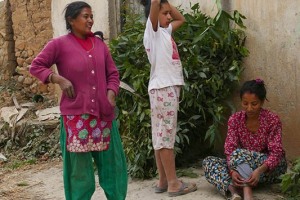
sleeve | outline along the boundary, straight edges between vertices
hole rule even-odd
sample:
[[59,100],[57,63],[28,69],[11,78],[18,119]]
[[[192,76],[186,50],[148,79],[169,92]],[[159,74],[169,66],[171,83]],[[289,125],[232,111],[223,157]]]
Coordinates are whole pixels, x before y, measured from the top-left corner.
[[119,73],[115,64],[109,51],[107,46],[105,45],[106,58],[105,62],[106,68],[106,73],[107,87],[108,91],[109,89],[115,91],[113,92],[117,95],[119,91],[120,80],[119,79]]
[[167,31],[171,36],[173,28],[171,22],[168,27],[169,28],[166,28]]
[[143,43],[146,50],[149,50],[151,47],[151,42],[155,36],[156,32],[153,30],[152,25],[150,18],[148,18],[146,24],[146,26],[144,34]]
[[268,167],[270,171],[277,167],[284,155],[284,152],[282,144],[282,124],[278,116],[276,116],[274,122],[270,124],[270,132],[268,135],[268,151],[269,151],[267,160],[264,162]]
[[226,154],[226,158],[228,166],[229,166],[230,156],[235,149],[237,149],[238,145],[238,137],[237,133],[238,125],[236,122],[237,121],[234,116],[233,114],[229,119],[228,122],[228,127],[227,136],[225,140],[224,151],[225,156]]
[[56,44],[55,40],[50,40],[43,49],[35,58],[32,62],[29,70],[31,74],[40,80],[45,84],[46,83],[48,83],[48,76],[54,72],[50,69],[53,64],[55,64],[57,55],[58,55],[58,51],[57,53],[58,48],[56,48]]
[[152,23],[150,19],[150,18],[149,16],[146,23],[146,27],[145,32],[150,38],[155,37],[155,35],[157,32],[158,30],[159,32],[159,21],[158,24],[158,28],[156,32],[153,30]]

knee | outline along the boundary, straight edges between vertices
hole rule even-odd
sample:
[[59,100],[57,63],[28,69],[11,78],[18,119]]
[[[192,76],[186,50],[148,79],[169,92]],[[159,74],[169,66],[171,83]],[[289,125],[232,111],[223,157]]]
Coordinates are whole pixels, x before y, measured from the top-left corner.
[[240,156],[249,154],[248,151],[249,150],[238,148],[236,149],[231,153],[230,158],[232,158],[236,159],[238,157],[242,157]]
[[231,155],[237,155],[241,154],[244,150],[240,148],[238,148],[234,150]]

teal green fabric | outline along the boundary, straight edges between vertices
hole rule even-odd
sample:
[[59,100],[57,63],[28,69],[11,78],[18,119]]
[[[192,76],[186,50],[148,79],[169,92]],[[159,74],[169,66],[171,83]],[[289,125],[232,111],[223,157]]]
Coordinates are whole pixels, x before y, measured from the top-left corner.
[[60,141],[63,159],[63,173],[65,196],[66,200],[90,200],[95,190],[95,177],[93,163],[97,165],[100,186],[102,187],[108,200],[123,200],[126,198],[128,181],[126,161],[124,152],[116,122],[115,119],[112,124],[111,139],[109,149],[105,151],[95,152],[80,153],[68,152],[66,149],[66,133],[62,119],[61,117]]

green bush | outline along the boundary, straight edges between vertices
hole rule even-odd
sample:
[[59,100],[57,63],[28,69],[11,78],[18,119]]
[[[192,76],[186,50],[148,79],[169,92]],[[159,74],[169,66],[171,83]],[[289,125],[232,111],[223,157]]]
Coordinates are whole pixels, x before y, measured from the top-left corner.
[[[200,12],[198,3],[191,7],[192,13],[188,14],[184,14],[187,22],[174,34],[174,38],[177,43],[183,66],[186,85],[182,89],[180,108],[178,115],[178,133],[176,139],[175,152],[180,153],[187,150],[190,142],[196,141],[198,146],[202,145],[204,141],[209,139],[209,144],[212,145],[220,138],[219,129],[219,125],[224,121],[224,113],[226,109],[225,101],[231,93],[234,85],[238,82],[241,73],[243,69],[241,66],[243,58],[248,55],[248,50],[244,46],[245,35],[242,29],[232,28],[237,25],[241,28],[245,28],[242,21],[245,17],[235,10],[233,16],[221,10],[217,13],[216,17],[212,18]],[[117,101],[120,111],[119,120],[121,125],[120,128],[126,154],[128,161],[129,172],[133,177],[144,178],[152,177],[155,173],[155,165],[151,140],[151,131],[150,108],[147,90],[150,72],[150,67],[143,44],[143,37],[145,25],[140,16],[127,10],[126,21],[121,34],[114,40],[110,41],[110,46],[113,57],[119,69],[121,77],[121,81],[131,86],[135,92],[125,90],[121,90]]]
[[298,158],[293,164],[291,168],[291,171],[281,176],[281,184],[282,192],[288,195],[289,197],[289,199],[295,199],[295,200],[300,198],[300,158]]

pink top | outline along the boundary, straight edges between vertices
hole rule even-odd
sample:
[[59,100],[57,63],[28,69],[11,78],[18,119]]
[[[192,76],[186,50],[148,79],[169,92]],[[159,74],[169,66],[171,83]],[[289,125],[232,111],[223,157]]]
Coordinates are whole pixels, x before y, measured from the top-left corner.
[[265,153],[269,156],[265,162],[269,169],[269,170],[273,170],[277,166],[281,160],[285,155],[282,145],[282,125],[280,120],[278,116],[270,111],[262,108],[259,117],[259,121],[260,125],[258,130],[255,134],[249,131],[246,126],[246,111],[241,111],[234,114],[229,118],[228,125],[228,131],[225,143],[225,154],[229,163],[230,156],[235,149],[240,148],[248,150],[258,152]]
[[30,68],[30,73],[38,78],[44,83],[48,83],[48,77],[53,71],[49,68],[54,64],[56,64],[59,74],[73,83],[76,97],[72,99],[68,98],[63,92],[60,103],[61,115],[73,115],[90,114],[99,117],[105,121],[112,121],[114,118],[114,107],[109,102],[107,98],[107,90],[113,90],[117,95],[119,88],[119,74],[108,49],[105,43],[101,40],[95,37],[92,41],[94,42],[93,47],[90,51],[87,51],[77,42],[75,37],[69,34],[50,40],[42,51],[37,56],[33,61]]

